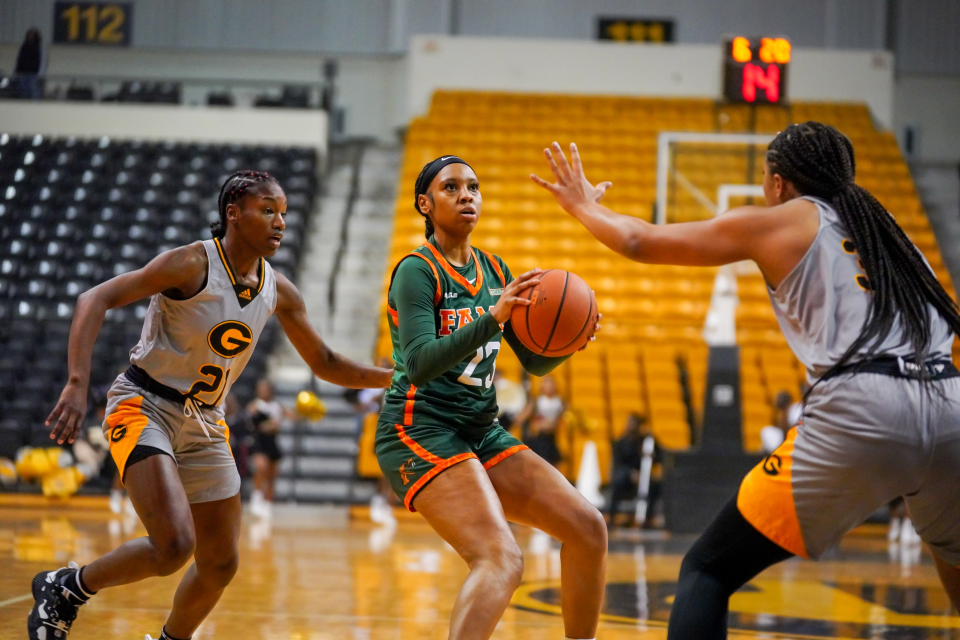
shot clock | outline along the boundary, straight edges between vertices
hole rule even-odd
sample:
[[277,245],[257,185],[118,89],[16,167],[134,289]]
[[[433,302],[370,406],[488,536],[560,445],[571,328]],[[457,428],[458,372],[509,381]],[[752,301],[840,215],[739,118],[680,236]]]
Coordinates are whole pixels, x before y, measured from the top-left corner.
[[779,104],[786,101],[787,71],[791,56],[791,45],[787,39],[770,37],[752,38],[738,36],[724,42],[724,98],[731,102],[754,104]]

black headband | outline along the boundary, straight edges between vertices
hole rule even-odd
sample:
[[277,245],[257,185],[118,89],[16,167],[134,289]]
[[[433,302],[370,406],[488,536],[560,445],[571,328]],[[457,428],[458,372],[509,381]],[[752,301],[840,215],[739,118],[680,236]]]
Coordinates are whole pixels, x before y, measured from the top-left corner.
[[463,164],[470,167],[470,165],[457,156],[450,155],[448,156],[442,156],[425,165],[418,176],[415,185],[415,200],[414,205],[417,212],[422,215],[418,203],[419,195],[425,194],[436,175],[446,166],[452,164]]

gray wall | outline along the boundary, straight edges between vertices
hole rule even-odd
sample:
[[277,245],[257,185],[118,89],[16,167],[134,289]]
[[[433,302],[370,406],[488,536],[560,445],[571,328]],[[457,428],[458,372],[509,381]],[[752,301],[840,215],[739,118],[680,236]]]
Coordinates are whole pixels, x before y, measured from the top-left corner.
[[[803,47],[882,49],[889,43],[896,48],[900,71],[911,73],[960,74],[960,0],[134,0],[133,41],[137,47],[369,54],[401,53],[412,35],[451,33],[469,35],[592,39],[597,15],[614,15],[673,18],[676,22],[678,42],[716,44],[724,34],[784,34]],[[39,26],[49,38],[53,17],[53,0],[0,0],[0,43],[18,43],[28,26]]]

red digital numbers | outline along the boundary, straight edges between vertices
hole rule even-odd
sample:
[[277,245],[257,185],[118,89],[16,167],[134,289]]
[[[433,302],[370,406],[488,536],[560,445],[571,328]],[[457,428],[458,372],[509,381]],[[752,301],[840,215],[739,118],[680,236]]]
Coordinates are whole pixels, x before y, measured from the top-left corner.
[[792,57],[791,44],[787,39],[775,37],[753,37],[737,36],[726,40],[724,58],[723,97],[732,103],[763,104],[780,104],[788,98],[788,67]]
[[746,63],[743,69],[742,96],[744,100],[751,103],[756,101],[758,88],[765,91],[767,101],[771,103],[779,102],[780,90],[780,70],[776,64],[768,64],[765,70],[761,65]]

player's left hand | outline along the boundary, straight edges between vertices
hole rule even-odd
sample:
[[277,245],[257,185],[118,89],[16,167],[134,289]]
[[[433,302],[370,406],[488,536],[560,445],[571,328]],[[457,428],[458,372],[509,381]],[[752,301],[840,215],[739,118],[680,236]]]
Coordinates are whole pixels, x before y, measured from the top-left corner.
[[549,191],[555,197],[562,208],[570,213],[583,206],[592,203],[601,203],[607,190],[612,187],[612,182],[607,181],[594,185],[586,179],[577,147],[574,142],[570,144],[570,150],[573,167],[569,164],[558,142],[553,142],[550,148],[544,150],[545,156],[556,179],[556,183],[550,183],[535,174],[531,174],[531,179],[537,184]]
[[597,319],[592,329],[591,329],[589,338],[587,343],[577,351],[584,351],[596,338],[595,334],[601,330],[600,320],[602,319],[602,314],[598,313]]
[[47,427],[53,426],[49,437],[56,440],[58,444],[70,443],[74,442],[81,428],[83,419],[86,413],[86,400],[87,390],[82,386],[68,381],[61,394],[57,404],[48,417],[45,423]]

